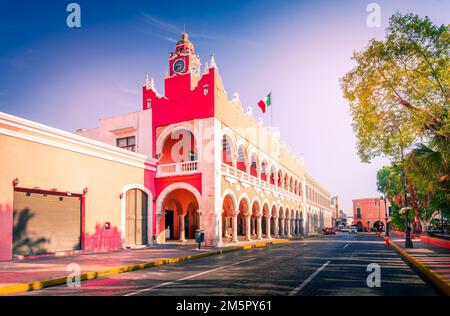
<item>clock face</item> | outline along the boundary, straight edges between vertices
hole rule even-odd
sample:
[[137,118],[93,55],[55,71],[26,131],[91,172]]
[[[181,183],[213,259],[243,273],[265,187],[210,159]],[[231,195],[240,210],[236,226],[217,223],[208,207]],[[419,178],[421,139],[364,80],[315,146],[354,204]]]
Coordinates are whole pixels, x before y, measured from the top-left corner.
[[177,59],[173,65],[173,69],[175,73],[180,73],[184,71],[185,69],[185,61],[183,59],[179,59],[178,61]]

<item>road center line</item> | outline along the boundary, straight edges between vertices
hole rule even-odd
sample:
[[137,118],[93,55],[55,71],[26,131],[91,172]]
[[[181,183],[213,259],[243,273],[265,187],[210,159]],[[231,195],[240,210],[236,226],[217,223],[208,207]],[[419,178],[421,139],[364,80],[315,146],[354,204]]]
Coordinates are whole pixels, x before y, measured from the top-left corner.
[[343,248],[344,249],[350,244],[346,244]]
[[327,261],[319,268],[305,280],[297,287],[291,291],[288,295],[290,296],[294,296],[295,295],[302,290],[303,286],[304,287],[316,277],[320,272],[321,271],[331,262],[329,261]]
[[158,285],[148,288],[144,289],[134,292],[123,295],[126,296],[130,296],[141,293],[146,292],[165,286],[177,283],[177,282],[186,280],[190,279],[209,273],[224,269],[233,266],[251,261],[255,260],[257,258],[252,258],[245,260],[241,261],[231,264],[205,271],[186,277],[173,281],[162,283]]

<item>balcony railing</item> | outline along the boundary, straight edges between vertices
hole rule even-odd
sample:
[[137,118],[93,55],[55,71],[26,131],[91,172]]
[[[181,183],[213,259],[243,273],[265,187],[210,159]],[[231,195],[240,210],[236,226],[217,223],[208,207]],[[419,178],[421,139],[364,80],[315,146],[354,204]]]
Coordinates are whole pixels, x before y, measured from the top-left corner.
[[191,174],[199,172],[198,171],[198,161],[188,161],[190,162],[185,162],[175,163],[169,164],[157,165],[157,177],[161,177],[174,176]]
[[224,174],[248,183],[254,186],[258,186],[264,189],[291,199],[295,200],[299,202],[301,201],[301,197],[298,195],[268,182],[258,178],[227,164],[222,163],[222,173]]

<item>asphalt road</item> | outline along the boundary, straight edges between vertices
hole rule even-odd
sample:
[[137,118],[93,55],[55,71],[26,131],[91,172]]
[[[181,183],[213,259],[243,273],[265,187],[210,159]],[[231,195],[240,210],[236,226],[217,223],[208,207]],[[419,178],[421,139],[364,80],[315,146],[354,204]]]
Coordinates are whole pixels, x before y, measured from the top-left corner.
[[[120,296],[149,295],[206,296],[227,295],[250,296],[280,295],[284,296],[291,295],[321,296],[336,295],[388,295],[441,295],[434,287],[423,280],[414,269],[408,266],[392,248],[385,246],[383,241],[374,235],[361,234],[349,235],[344,233],[334,236],[325,236],[261,248],[186,261],[122,274],[90,281],[82,282],[80,288],[70,288],[64,285],[27,293],[23,295],[78,295],[95,296],[109,295]],[[380,265],[380,287],[369,288],[366,281],[371,271],[367,272],[367,266],[372,263]]]

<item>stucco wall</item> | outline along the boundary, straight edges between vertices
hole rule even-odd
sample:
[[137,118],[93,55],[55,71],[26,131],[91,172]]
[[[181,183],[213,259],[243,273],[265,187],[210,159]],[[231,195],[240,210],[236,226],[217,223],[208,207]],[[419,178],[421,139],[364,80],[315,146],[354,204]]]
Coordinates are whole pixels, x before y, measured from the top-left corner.
[[[14,189],[12,182],[15,178],[19,179],[19,187],[32,189],[38,187],[43,190],[50,190],[55,189],[60,192],[68,192],[82,194],[85,187],[88,191],[85,197],[85,249],[93,251],[117,249],[121,247],[122,207],[121,194],[125,186],[132,184],[144,186],[144,161],[133,156],[127,157],[127,153],[106,153],[101,147],[88,152],[85,147],[73,143],[70,148],[57,148],[63,143],[66,147],[71,141],[59,139],[55,136],[52,140],[51,133],[45,136],[28,130],[26,134],[24,129],[10,126],[6,124],[0,124],[0,168],[1,172],[0,185],[0,260],[11,260],[12,238],[13,196]],[[112,227],[108,230],[104,229],[105,222],[110,222]],[[56,145],[40,143],[52,141]],[[149,207],[149,219],[151,215],[151,207]],[[103,157],[94,157],[102,153]],[[11,136],[7,133],[16,133]]]

